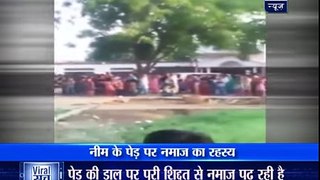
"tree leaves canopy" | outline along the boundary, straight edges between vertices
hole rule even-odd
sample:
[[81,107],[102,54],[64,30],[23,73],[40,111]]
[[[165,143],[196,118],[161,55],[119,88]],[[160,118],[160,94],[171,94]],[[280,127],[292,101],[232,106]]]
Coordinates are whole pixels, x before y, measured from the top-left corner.
[[264,19],[256,20],[248,22],[243,22],[240,17],[241,14],[247,13],[251,14],[263,12],[263,5],[261,1],[236,0],[80,0],[84,6],[82,14],[90,17],[90,23],[94,30],[93,32],[89,31],[83,32],[81,37],[89,36],[95,38],[91,46],[94,51],[90,54],[90,58],[101,61],[114,60],[123,60],[150,65],[154,64],[161,60],[182,59],[188,57],[194,57],[199,46],[213,46],[217,48],[232,49],[238,49],[244,56],[257,50],[256,46],[257,40],[264,40]]

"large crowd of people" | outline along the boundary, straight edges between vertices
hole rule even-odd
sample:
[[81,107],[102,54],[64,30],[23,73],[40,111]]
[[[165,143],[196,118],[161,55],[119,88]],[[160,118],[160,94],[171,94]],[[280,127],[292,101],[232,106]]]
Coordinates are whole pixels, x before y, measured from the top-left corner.
[[108,73],[106,74],[83,76],[72,76],[60,75],[55,77],[55,83],[56,87],[61,87],[63,95],[81,95],[92,96],[96,95],[115,96],[132,96],[152,94],[159,94],[163,96],[171,96],[179,94],[186,94],[209,95],[219,96],[234,95],[257,96],[264,96],[266,93],[266,81],[265,77],[256,74],[254,75],[243,75],[221,74],[191,74],[184,76],[180,74],[173,74],[169,73],[164,75],[153,74],[147,75],[141,75],[139,76],[132,73],[122,76],[116,76]]

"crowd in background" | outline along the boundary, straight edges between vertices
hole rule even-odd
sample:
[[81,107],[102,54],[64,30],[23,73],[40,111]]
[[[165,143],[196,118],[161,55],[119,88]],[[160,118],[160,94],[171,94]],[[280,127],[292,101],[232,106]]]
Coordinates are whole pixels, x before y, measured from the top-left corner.
[[266,78],[258,75],[242,75],[220,74],[203,74],[199,75],[195,74],[191,74],[184,77],[179,74],[171,74],[159,75],[155,74],[138,76],[132,73],[125,76],[117,76],[107,73],[108,74],[85,76],[69,76],[61,75],[55,77],[55,83],[56,87],[62,87],[62,95],[81,95],[92,96],[96,95],[115,96],[132,96],[152,94],[160,94],[164,96],[171,96],[179,94],[187,94],[210,95],[220,96],[233,95],[258,96],[264,96],[266,93]]

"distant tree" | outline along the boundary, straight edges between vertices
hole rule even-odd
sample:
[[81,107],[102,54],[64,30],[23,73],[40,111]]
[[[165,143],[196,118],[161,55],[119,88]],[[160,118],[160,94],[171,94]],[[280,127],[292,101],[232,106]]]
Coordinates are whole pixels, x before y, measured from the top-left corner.
[[255,54],[260,52],[258,46],[265,44],[266,27],[265,22],[265,18],[258,18],[251,20],[252,21],[240,25],[240,30],[241,28],[242,33],[238,34],[238,41],[239,58],[243,60],[248,60],[250,54]]
[[237,0],[79,0],[83,5],[83,16],[89,16],[91,25],[95,31],[85,31],[78,37],[93,37],[94,41],[90,46],[94,49],[90,54],[89,59],[93,59],[97,61],[108,61],[121,60],[135,62],[139,73],[148,73],[160,60],[169,60],[186,58],[191,59],[196,56],[196,50],[201,46],[215,46],[216,48],[231,49],[237,49],[241,52],[240,55],[244,57],[256,50],[256,44],[257,40],[263,40],[264,26],[257,21],[245,22],[241,20],[240,15],[246,13],[255,13],[263,11],[263,4],[259,1]]

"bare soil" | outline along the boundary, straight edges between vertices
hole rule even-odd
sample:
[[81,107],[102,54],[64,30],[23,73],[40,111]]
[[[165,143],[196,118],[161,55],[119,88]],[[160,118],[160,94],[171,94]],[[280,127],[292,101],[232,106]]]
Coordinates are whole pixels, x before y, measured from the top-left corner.
[[240,99],[229,97],[218,99],[213,99],[209,101],[204,97],[188,97],[163,99],[154,97],[137,97],[131,98],[123,97],[125,98],[111,97],[69,97],[57,96],[55,99],[56,108],[62,109],[76,109],[88,105],[97,104],[96,108],[84,111],[80,113],[71,116],[60,121],[56,125],[57,128],[62,127],[67,128],[65,127],[73,128],[78,127],[84,128],[94,124],[102,126],[107,123],[114,122],[118,124],[128,124],[146,120],[157,120],[162,119],[176,115],[187,115],[202,111],[214,111],[224,109],[249,109],[251,108],[256,109],[263,108],[264,106],[261,99],[257,98],[249,98],[241,97]]

